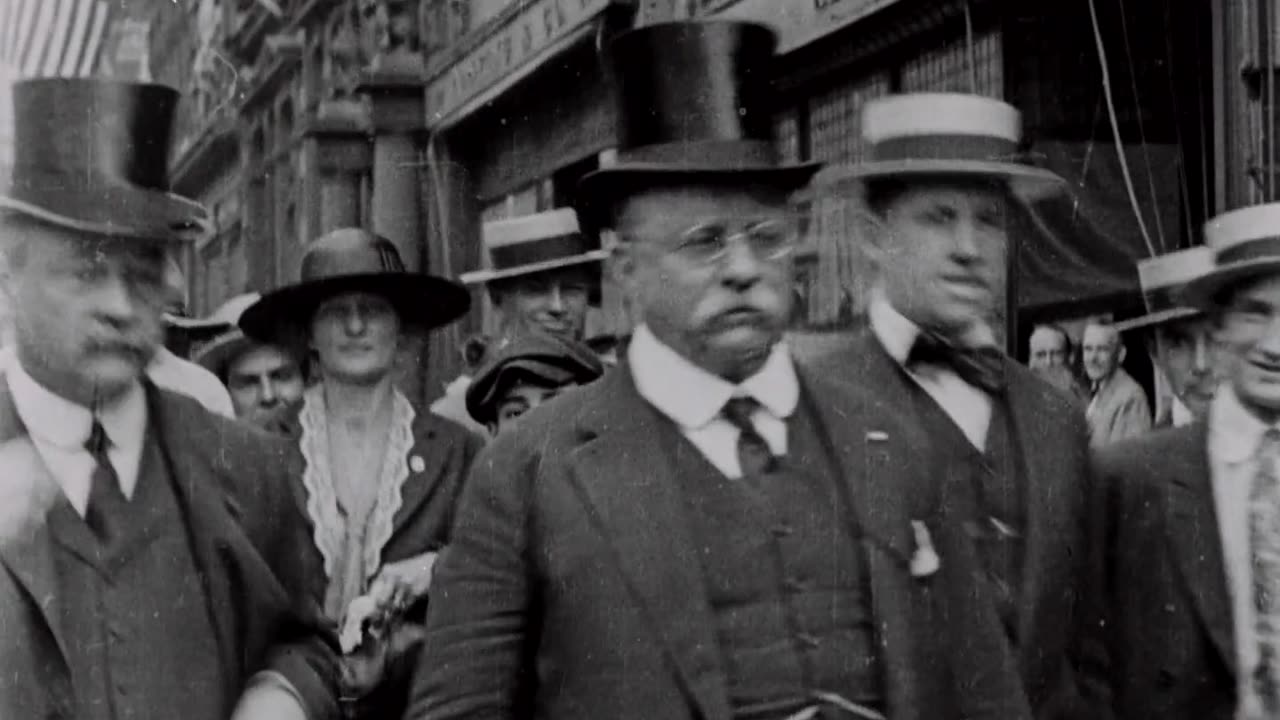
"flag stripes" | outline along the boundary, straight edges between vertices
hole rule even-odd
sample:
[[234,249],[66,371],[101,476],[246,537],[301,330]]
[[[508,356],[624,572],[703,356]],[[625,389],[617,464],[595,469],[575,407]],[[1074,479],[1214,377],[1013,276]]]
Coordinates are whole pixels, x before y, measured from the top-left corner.
[[110,6],[105,0],[0,0],[0,60],[19,77],[44,76],[84,76],[92,73],[107,28]]

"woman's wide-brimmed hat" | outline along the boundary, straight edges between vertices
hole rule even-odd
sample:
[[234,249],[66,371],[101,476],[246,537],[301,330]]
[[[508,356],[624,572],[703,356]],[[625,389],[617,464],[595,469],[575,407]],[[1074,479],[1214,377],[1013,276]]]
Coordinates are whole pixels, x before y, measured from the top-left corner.
[[529,332],[508,340],[493,352],[492,356],[476,374],[466,393],[466,408],[471,417],[481,424],[494,422],[502,395],[515,383],[521,381],[552,387],[586,384],[600,377],[604,371],[604,364],[587,346],[561,337],[539,332]]
[[862,110],[862,136],[867,148],[865,161],[846,166],[827,168],[815,182],[817,186],[826,187],[850,181],[868,182],[883,179],[911,180],[916,178],[943,177],[991,178],[1006,181],[1014,195],[1027,200],[1038,200],[1066,191],[1066,181],[1054,172],[1032,165],[1022,147],[1022,124],[1020,112],[1009,103],[977,95],[954,93],[910,93],[883,97],[869,101]]
[[1221,292],[1231,286],[1261,275],[1280,274],[1280,203],[1269,203],[1237,209],[1217,216],[1206,222],[1204,232],[1205,244],[1212,254],[1212,265],[1204,274],[1188,283],[1183,299],[1187,304],[1203,308],[1215,306]]
[[1201,315],[1204,311],[1188,304],[1183,298],[1188,284],[1211,270],[1213,266],[1213,252],[1206,247],[1199,246],[1144,259],[1137,263],[1139,279],[1147,311],[1145,315],[1114,323],[1115,330],[1122,332],[1153,327],[1169,322]]
[[482,229],[482,240],[489,259],[489,268],[462,274],[459,279],[465,285],[481,284],[578,265],[600,262],[609,256],[608,250],[601,249],[596,233],[582,233],[576,212],[570,208],[561,208],[536,214],[485,223]]
[[200,204],[170,192],[171,144],[179,93],[168,86],[90,78],[40,78],[19,81],[13,85],[14,134],[12,175],[0,195],[0,208],[21,213],[45,222],[83,232],[158,241],[190,241],[204,229],[207,214]]
[[806,184],[821,165],[817,163],[789,164],[782,162],[774,134],[774,112],[771,83],[777,35],[766,26],[737,20],[655,23],[619,34],[605,49],[603,61],[614,82],[613,94],[617,105],[617,162],[587,175],[579,182],[577,207],[584,223],[591,227],[607,227],[613,202],[637,188],[675,182],[730,182],[795,190]]
[[445,278],[408,272],[394,244],[386,238],[363,229],[345,228],[330,232],[314,241],[303,256],[298,282],[269,292],[242,313],[238,326],[251,338],[269,342],[286,342],[296,339],[298,331],[306,328],[318,306],[327,299],[349,292],[367,292],[385,297],[394,307],[405,325],[422,331],[448,324],[467,312],[470,306],[470,295],[461,285]]

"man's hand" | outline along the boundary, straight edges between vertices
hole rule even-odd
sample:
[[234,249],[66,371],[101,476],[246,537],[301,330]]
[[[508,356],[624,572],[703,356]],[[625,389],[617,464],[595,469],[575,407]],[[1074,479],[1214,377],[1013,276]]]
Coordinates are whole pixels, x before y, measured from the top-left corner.
[[273,673],[264,673],[255,677],[242,695],[231,716],[231,720],[308,720],[307,714],[295,690],[284,680]]
[[404,560],[384,565],[370,587],[368,594],[377,600],[378,607],[396,609],[407,607],[428,595],[433,574],[433,570],[438,554],[434,552],[427,552]]

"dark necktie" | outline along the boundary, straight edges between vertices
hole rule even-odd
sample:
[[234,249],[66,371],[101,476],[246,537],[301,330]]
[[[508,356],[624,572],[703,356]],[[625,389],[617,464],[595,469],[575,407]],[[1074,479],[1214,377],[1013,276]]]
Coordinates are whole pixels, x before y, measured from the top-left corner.
[[773,471],[776,461],[766,441],[759,433],[752,420],[753,414],[761,404],[753,398],[747,397],[736,397],[729,400],[723,407],[721,415],[738,430],[737,453],[744,478],[754,476]]
[[1002,394],[1005,388],[1004,365],[1004,355],[994,347],[967,348],[955,345],[933,334],[923,333],[918,336],[907,358],[907,367],[922,364],[949,368],[968,384],[992,395]]
[[94,417],[89,438],[85,442],[85,448],[94,460],[89,497],[85,515],[85,521],[98,539],[105,544],[117,539],[119,531],[119,521],[128,502],[121,487],[119,478],[108,457],[109,439],[99,421]]
[[1257,468],[1250,494],[1250,545],[1253,570],[1253,595],[1259,658],[1252,677],[1255,689],[1268,717],[1276,717],[1280,712],[1280,479],[1276,465],[1280,457],[1280,432],[1271,428],[1265,434],[1256,454]]

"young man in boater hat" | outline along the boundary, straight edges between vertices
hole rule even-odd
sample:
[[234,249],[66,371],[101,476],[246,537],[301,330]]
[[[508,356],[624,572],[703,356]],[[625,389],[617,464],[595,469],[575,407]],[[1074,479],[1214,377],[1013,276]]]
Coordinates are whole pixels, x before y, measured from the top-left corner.
[[13,87],[16,139],[12,182],[0,199],[0,242],[9,262],[0,281],[14,308],[16,358],[0,378],[0,498],[34,497],[52,488],[47,505],[31,507],[23,533],[0,532],[0,716],[7,718],[68,717],[102,719],[176,716],[198,720],[317,720],[338,718],[337,656],[312,604],[280,571],[306,564],[298,544],[306,523],[294,506],[281,458],[287,448],[246,426],[215,416],[190,399],[155,387],[144,373],[160,341],[167,251],[200,227],[205,213],[197,204],[168,192],[170,133],[180,95],[166,86],[88,79],[23,80]]

